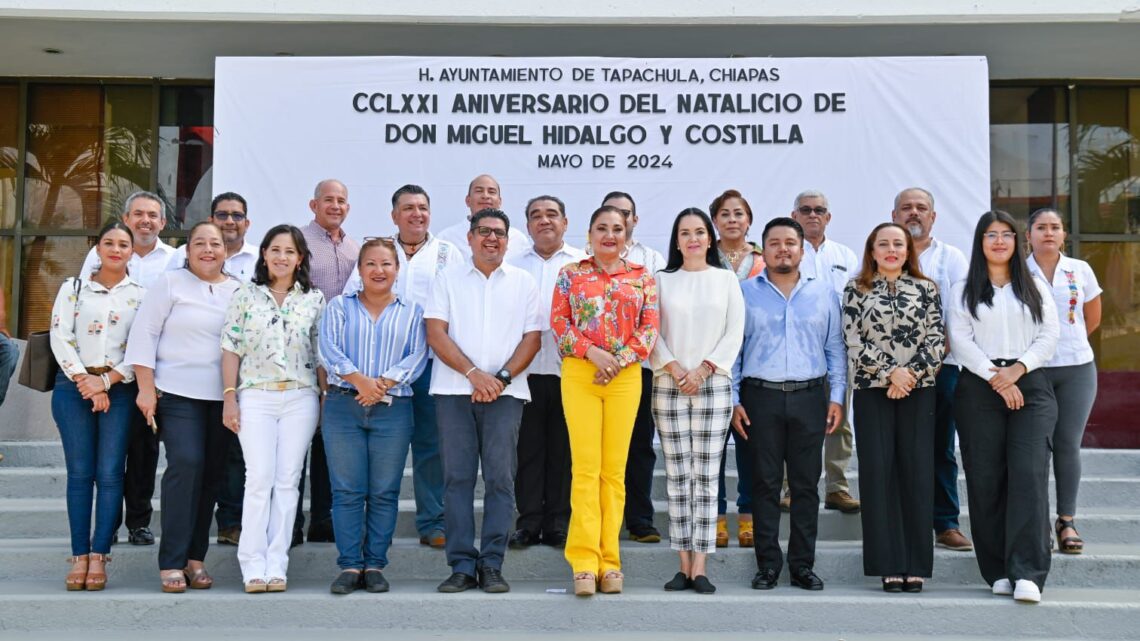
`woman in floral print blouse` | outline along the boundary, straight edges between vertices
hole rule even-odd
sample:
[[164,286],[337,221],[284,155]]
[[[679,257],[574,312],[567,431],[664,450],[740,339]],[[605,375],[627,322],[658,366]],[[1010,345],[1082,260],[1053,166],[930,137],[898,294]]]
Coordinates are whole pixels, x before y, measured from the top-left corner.
[[902,226],[886,222],[876,227],[867,239],[861,273],[845,287],[843,304],[845,340],[854,381],[854,426],[860,453],[859,489],[862,500],[863,552],[865,575],[882,577],[882,588],[888,592],[919,592],[932,572],[933,542],[929,531],[933,507],[933,441],[936,374],[941,365],[945,344],[940,298],[935,284],[921,273],[911,237]]
[[551,323],[563,360],[561,381],[564,410],[569,430],[572,464],[571,519],[564,553],[573,570],[576,595],[591,595],[599,585],[603,593],[621,592],[623,580],[618,545],[625,499],[625,470],[631,435],[641,393],[640,362],[648,357],[658,336],[659,322],[655,279],[644,267],[625,261],[626,227],[621,211],[605,205],[592,214],[588,234],[594,256],[564,267],[559,273],[553,294]]

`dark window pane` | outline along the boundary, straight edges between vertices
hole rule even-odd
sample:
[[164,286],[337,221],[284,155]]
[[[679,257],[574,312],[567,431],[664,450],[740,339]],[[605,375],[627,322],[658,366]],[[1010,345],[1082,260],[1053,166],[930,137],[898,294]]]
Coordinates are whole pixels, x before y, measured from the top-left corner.
[[1080,232],[1085,233],[1137,233],[1140,229],[1140,108],[1140,90],[1125,88],[1077,89],[1078,145],[1077,169],[1080,183]]
[[0,237],[0,289],[4,294],[4,306],[0,310],[0,325],[10,332],[15,330],[16,326],[15,322],[17,305],[12,296],[13,288],[13,251],[16,241],[11,237]]
[[163,197],[171,211],[168,227],[185,229],[208,217],[211,198],[211,173],[213,158],[213,87],[163,87],[161,95],[158,168],[158,193]]
[[994,208],[1006,210],[1023,222],[1034,209],[1047,206],[1057,208],[1068,221],[1069,213],[1069,145],[1066,89],[1058,87],[1008,87],[991,89],[990,100],[991,179],[992,185],[991,200]]
[[19,88],[13,84],[6,85],[0,84],[0,228],[8,229],[14,227],[16,219],[15,212],[18,152]]
[[20,332],[24,336],[31,332],[47,330],[50,324],[51,309],[60,286],[66,278],[77,275],[92,244],[92,239],[85,237],[53,237],[33,236],[24,238],[20,319]]

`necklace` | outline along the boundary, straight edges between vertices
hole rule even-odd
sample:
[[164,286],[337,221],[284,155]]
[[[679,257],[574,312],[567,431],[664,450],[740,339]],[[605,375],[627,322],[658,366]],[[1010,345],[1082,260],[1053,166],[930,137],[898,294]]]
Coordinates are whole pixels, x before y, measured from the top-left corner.
[[721,250],[725,255],[731,263],[735,264],[743,257],[746,248],[742,248],[738,250],[733,251],[727,250],[722,247]]
[[289,293],[289,289],[282,291],[277,290],[267,285],[267,287],[272,293],[285,295]]
[[402,240],[398,233],[397,235],[397,239],[400,244],[405,247],[406,253],[414,254],[418,249],[421,246],[425,243],[427,239],[426,236],[420,241],[416,243],[410,243]]

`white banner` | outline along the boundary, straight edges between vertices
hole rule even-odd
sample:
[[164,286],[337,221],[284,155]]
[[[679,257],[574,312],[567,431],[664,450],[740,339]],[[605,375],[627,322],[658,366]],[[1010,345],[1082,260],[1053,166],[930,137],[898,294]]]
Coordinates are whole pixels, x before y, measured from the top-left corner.
[[609,190],[627,191],[638,201],[638,238],[664,252],[674,215],[689,205],[704,208],[725,189],[736,188],[748,199],[756,216],[750,238],[757,241],[766,220],[790,213],[796,193],[812,188],[826,193],[833,216],[827,235],[860,253],[870,227],[889,217],[895,194],[904,187],[923,186],[936,195],[936,236],[967,251],[974,222],[989,204],[988,71],[984,57],[745,59],[491,58],[421,58],[402,57],[276,58],[218,58],[216,64],[214,191],[238,191],[249,200],[254,244],[270,225],[285,221],[301,225],[312,219],[307,205],[318,180],[337,177],[349,187],[350,214],[345,226],[352,237],[393,234],[390,196],[403,183],[420,184],[431,196],[434,231],[459,221],[468,213],[463,202],[470,179],[485,172],[498,178],[511,224],[525,230],[524,203],[535,195],[552,194],[566,201],[572,245],[583,245],[589,216]]

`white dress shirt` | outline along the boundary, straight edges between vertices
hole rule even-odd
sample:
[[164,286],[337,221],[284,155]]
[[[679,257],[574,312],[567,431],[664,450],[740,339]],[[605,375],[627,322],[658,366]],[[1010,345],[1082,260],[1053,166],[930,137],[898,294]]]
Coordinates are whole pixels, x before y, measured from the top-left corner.
[[539,307],[543,319],[542,330],[541,347],[528,369],[529,374],[560,376],[562,360],[553,333],[550,329],[550,311],[555,283],[560,269],[567,264],[588,258],[584,251],[564,243],[560,249],[553,253],[549,259],[544,259],[531,247],[525,252],[509,262],[529,273],[538,285]]
[[[243,243],[243,247],[234,255],[226,258],[224,262],[224,269],[227,274],[234,277],[243,283],[250,282],[253,277],[259,254],[259,246]],[[186,260],[186,245],[182,245],[176,249],[166,268],[169,271],[184,268]]]
[[1095,274],[1087,262],[1062,255],[1055,269],[1052,284],[1048,282],[1034,258],[1031,254],[1027,261],[1030,271],[1049,285],[1057,310],[1060,332],[1060,336],[1055,355],[1045,366],[1052,367],[1081,365],[1094,361],[1094,353],[1088,340],[1087,326],[1084,315],[1084,305],[1103,293]]
[[[151,251],[144,256],[132,252],[127,264],[129,274],[132,279],[143,287],[149,289],[158,277],[165,271],[176,249],[159,238]],[[101,262],[97,254],[96,247],[92,247],[85,260],[79,274],[85,280],[90,278],[91,274],[101,266]]]
[[111,367],[123,376],[123,382],[128,383],[134,380],[133,368],[123,360],[129,332],[146,291],[132,279],[128,276],[109,289],[92,280],[80,279],[77,291],[75,278],[67,278],[58,292],[52,311],[50,343],[54,357],[66,376],[71,379],[86,372],[87,368]]
[[[952,289],[955,284],[966,279],[968,272],[968,261],[962,252],[957,248],[932,238],[930,246],[919,255],[920,268],[924,275],[936,283],[941,300],[943,323],[948,323],[951,313],[951,303]],[[955,366],[961,365],[953,356],[951,344],[951,353],[947,353],[943,360],[943,364]]]
[[803,243],[803,258],[800,265],[800,271],[802,275],[820,280],[829,283],[838,296],[842,296],[844,288],[849,280],[857,276],[859,265],[858,257],[851,249],[844,245],[825,238],[817,250],[806,238]]
[[674,360],[687,371],[695,368],[708,359],[715,367],[717,373],[729,376],[742,345],[745,320],[744,300],[736,274],[726,269],[710,267],[702,271],[690,272],[680,269],[674,272],[660,272],[656,273],[661,329],[650,358],[655,376],[668,375],[664,367]]
[[155,385],[161,391],[199,400],[222,401],[221,354],[221,337],[227,309],[231,298],[242,284],[232,277],[220,283],[206,283],[186,269],[163,273],[148,290],[131,329],[125,359],[131,366],[142,366],[154,369]]
[[[424,318],[442,320],[448,323],[448,335],[479,370],[494,374],[508,362],[526,332],[540,332],[549,321],[543,318],[538,301],[538,286],[527,272],[505,262],[487,277],[475,267],[471,259],[447,268],[437,276]],[[430,394],[471,395],[474,388],[462,372],[455,371],[438,359],[432,371]],[[504,389],[503,394],[530,401],[525,369]]]
[[[432,285],[437,274],[450,265],[464,262],[464,256],[454,244],[440,239],[429,232],[425,244],[409,259],[405,250],[400,243],[396,242],[399,269],[393,291],[398,296],[425,308],[431,297]],[[344,288],[343,294],[354,293],[362,287],[358,263]]]
[[[458,248],[464,258],[470,260],[472,253],[467,238],[467,234],[470,229],[470,221],[466,219],[445,228],[436,237],[451,243]],[[532,245],[530,238],[512,224],[508,232],[508,241],[507,250],[504,260],[509,261],[519,256]]]
[[1015,297],[1012,284],[994,288],[992,306],[979,303],[976,310],[977,318],[972,317],[963,298],[966,281],[961,281],[952,287],[951,317],[948,326],[951,345],[963,367],[985,380],[992,378],[993,359],[1017,360],[1023,364],[1028,372],[1043,366],[1053,358],[1059,335],[1056,307],[1049,288],[1040,278],[1035,277],[1030,280],[1038,287],[1043,303],[1041,324],[1034,322],[1029,310]]

